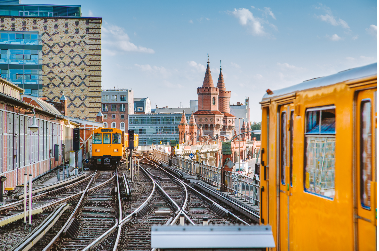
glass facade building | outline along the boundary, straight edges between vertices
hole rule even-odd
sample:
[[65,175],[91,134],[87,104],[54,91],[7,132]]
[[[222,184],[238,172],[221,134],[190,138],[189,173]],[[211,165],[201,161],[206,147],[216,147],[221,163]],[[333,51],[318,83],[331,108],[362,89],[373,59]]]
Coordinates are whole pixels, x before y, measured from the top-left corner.
[[25,89],[25,94],[29,94],[35,96],[40,96],[40,92],[42,92],[42,45],[41,38],[38,32],[28,31],[0,31],[0,48],[1,52],[0,57],[0,71],[1,77]]
[[52,5],[27,5],[17,4],[15,5],[0,5],[0,16],[19,16],[42,17],[81,17],[81,6],[79,5],[62,6]]
[[[179,141],[179,131],[178,126],[181,120],[182,114],[178,113],[176,114],[137,114],[129,115],[129,124],[128,126],[129,130],[134,130],[135,134],[139,134],[139,145],[163,144],[167,144],[171,140],[175,140]],[[190,119],[190,114],[186,114],[186,118],[188,122]]]

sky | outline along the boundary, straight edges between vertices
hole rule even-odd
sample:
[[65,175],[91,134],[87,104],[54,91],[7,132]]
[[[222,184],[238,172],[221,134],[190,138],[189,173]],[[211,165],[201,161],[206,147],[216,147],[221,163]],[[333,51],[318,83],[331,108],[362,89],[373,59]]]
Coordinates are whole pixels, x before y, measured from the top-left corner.
[[227,90],[232,92],[231,103],[244,102],[245,98],[250,97],[251,121],[261,121],[261,109],[259,103],[267,89],[276,90],[296,84],[312,78],[330,75],[340,71],[377,62],[377,2],[365,0],[317,1],[225,1],[221,0],[207,1],[164,1],[68,0],[62,1],[22,0],[22,4],[50,4],[81,5],[83,17],[102,17],[102,89],[117,88],[133,89],[135,98],[150,97],[152,107],[189,107],[189,101],[197,98],[197,88],[203,84],[208,53],[214,85],[216,85],[220,69],[220,60]]

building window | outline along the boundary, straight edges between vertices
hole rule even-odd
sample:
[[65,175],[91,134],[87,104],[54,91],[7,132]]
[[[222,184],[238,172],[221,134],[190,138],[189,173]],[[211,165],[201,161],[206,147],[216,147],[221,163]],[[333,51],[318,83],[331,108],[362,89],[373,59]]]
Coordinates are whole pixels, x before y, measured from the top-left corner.
[[126,101],[126,95],[120,95],[120,101]]
[[116,119],[116,115],[114,114],[112,114],[112,119]]
[[137,111],[143,111],[143,107],[137,107]]
[[107,112],[108,111],[108,107],[107,104],[102,104],[102,110],[103,112]]
[[125,104],[120,104],[120,112],[125,112]]
[[215,104],[215,97],[213,97],[212,102],[214,106]]
[[116,128],[116,122],[112,122],[111,124],[111,128]]
[[107,128],[108,126],[107,122],[104,122],[103,124],[104,128]]
[[107,119],[107,114],[103,114],[104,119]]
[[116,104],[112,104],[111,107],[111,111],[116,111],[117,110],[116,106],[117,108]]
[[120,129],[124,131],[125,131],[125,124],[126,123],[122,122],[120,124]]
[[111,101],[117,101],[117,95],[111,95]]
[[306,143],[305,158],[306,161],[305,166],[305,190],[312,193],[318,194],[324,197],[330,198],[334,198],[335,192],[335,140],[336,142],[335,135],[335,106],[331,107],[308,109],[306,113],[306,130],[305,139]]
[[121,114],[121,119],[124,119],[125,117],[125,115],[123,114]]
[[105,100],[106,102],[109,101],[109,95],[103,95],[102,97],[104,102]]

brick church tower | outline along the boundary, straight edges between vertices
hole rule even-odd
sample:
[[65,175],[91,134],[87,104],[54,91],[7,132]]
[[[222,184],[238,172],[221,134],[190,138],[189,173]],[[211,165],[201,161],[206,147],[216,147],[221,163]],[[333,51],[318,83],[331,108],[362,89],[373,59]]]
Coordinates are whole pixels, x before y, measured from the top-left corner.
[[188,141],[189,133],[189,126],[186,119],[185,113],[184,110],[182,116],[181,121],[178,127],[179,129],[179,144],[182,144]]
[[230,101],[231,91],[226,91],[221,67],[220,70],[220,75],[218,81],[217,87],[214,87],[209,64],[209,55],[208,58],[207,67],[202,87],[197,87],[198,101],[198,110],[194,113],[196,122],[203,135],[208,135],[214,138],[217,136],[225,136],[230,138],[234,129],[235,117],[229,113],[230,111]]

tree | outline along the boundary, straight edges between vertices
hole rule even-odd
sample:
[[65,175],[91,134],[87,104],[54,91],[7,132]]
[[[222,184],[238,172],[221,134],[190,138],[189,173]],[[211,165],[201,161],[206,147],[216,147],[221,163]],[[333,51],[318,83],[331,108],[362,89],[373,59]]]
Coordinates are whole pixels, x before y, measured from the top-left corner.
[[261,122],[253,122],[251,125],[251,130],[261,130]]

